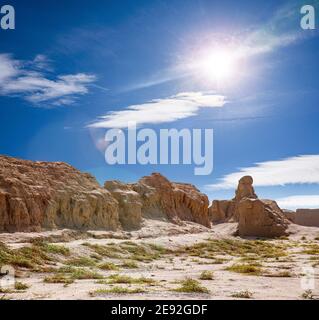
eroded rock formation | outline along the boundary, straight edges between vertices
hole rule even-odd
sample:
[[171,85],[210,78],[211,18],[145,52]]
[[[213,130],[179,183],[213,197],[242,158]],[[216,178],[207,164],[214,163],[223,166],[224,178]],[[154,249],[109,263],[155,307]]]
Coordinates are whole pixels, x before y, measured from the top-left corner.
[[319,227],[319,209],[297,209],[296,213],[295,214],[295,221],[293,221],[297,224],[305,226],[314,226]]
[[238,232],[240,236],[276,237],[278,237],[286,234],[286,230],[288,227],[289,223],[284,214],[275,201],[271,200],[264,200],[258,199],[253,187],[253,178],[249,176],[245,176],[239,180],[239,184],[236,193],[235,202],[236,200],[235,216],[238,221]]
[[112,196],[118,201],[119,205],[119,219],[121,224],[123,228],[129,230],[138,229],[141,227],[142,219],[142,200],[139,194],[135,191],[133,189],[132,185],[122,183],[118,181],[107,181],[104,186],[107,190],[111,192]]
[[233,210],[228,210],[231,208],[232,202],[231,200],[214,200],[209,208],[209,216],[212,222],[215,223],[222,223],[230,220],[231,216],[231,211]]
[[290,222],[295,223],[296,223],[296,212],[291,210],[286,209],[282,209],[284,215]]
[[283,211],[279,207],[275,201],[269,200],[262,200],[258,198],[253,187],[253,178],[250,176],[245,176],[240,179],[235,193],[235,197],[231,200],[219,200],[213,201],[212,205],[209,209],[209,214],[212,222],[218,223],[230,221],[234,221],[238,222],[238,235],[243,236],[266,237],[276,237],[285,235],[287,229],[290,222],[286,217]]
[[171,221],[177,223],[182,220],[195,222],[203,225],[207,227],[211,227],[211,223],[208,214],[209,201],[207,196],[199,191],[196,187],[190,184],[180,183],[173,183],[158,173],[153,173],[153,175],[142,178],[138,183],[133,186],[133,189],[140,194],[143,203],[142,212],[143,216],[146,217],[159,216],[166,217]]
[[269,238],[278,237],[286,235],[286,231],[289,225],[289,221],[285,217],[282,211],[279,207],[275,201],[269,200],[252,199],[248,198],[244,198],[239,202],[238,209],[239,214],[238,233],[241,236],[250,236],[265,237]]
[[0,161],[0,231],[38,231],[42,228],[52,229],[57,228],[98,229],[116,230],[119,226],[118,211],[118,203],[108,191],[100,187],[96,180],[89,174],[83,173],[64,163],[37,162],[22,160],[1,156]]
[[[165,219],[178,224],[182,221],[189,221],[198,223],[207,227],[211,226],[210,220],[208,216],[208,208],[209,202],[207,196],[201,193],[193,185],[180,183],[175,183],[171,182],[159,173],[154,173],[150,176],[144,177],[134,184],[123,184],[116,181],[105,182],[105,186],[116,198],[119,202],[120,206],[120,211],[119,215],[121,223],[130,228],[138,228],[142,218],[150,218]],[[137,220],[139,222],[134,224]]]
[[98,230],[137,229],[141,227],[142,218],[155,217],[168,220],[175,223],[179,223],[183,220],[195,222],[210,228],[210,221],[208,215],[208,198],[191,185],[171,182],[159,174],[153,174],[149,177],[145,177],[135,184],[126,184],[116,181],[107,181],[103,189],[91,175],[83,173],[64,163],[36,162],[0,156],[0,231],[11,232],[20,231],[29,232],[44,229],[67,228]]
[[253,187],[253,178],[250,176],[244,176],[239,180],[238,187],[237,187],[234,200],[237,202],[239,202],[244,198],[256,199],[258,197],[257,196]]
[[250,176],[244,176],[239,180],[237,190],[236,188],[235,197],[231,200],[214,200],[211,207],[209,209],[209,214],[212,221],[216,223],[221,223],[230,221],[234,222],[238,222],[239,220],[238,203],[244,198],[256,199],[257,197],[254,190],[253,185],[253,178]]
[[170,221],[179,225],[183,221],[189,221],[210,227],[212,222],[238,221],[238,232],[240,236],[256,236],[271,237],[283,235],[288,227],[289,221],[285,217],[283,212],[274,201],[258,199],[253,187],[253,177],[246,176],[240,179],[234,199],[222,201],[214,201],[212,206],[208,209],[209,202],[207,196],[203,194],[194,186],[190,184],[171,182],[160,174],[156,173],[142,178],[137,183],[127,184],[116,181],[107,181],[103,189],[91,175],[83,173],[64,163],[36,162],[16,159],[0,155],[0,231],[37,231],[44,229],[66,228],[99,230],[138,229],[142,226],[143,218],[153,218]]

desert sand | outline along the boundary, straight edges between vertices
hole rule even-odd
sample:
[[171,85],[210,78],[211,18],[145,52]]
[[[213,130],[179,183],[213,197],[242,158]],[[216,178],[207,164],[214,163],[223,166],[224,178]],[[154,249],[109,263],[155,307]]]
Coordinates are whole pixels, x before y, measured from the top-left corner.
[[[2,290],[0,298],[5,299],[177,299],[315,299],[319,297],[319,229],[314,227],[304,227],[291,224],[289,228],[290,235],[281,239],[266,240],[244,239],[233,236],[237,223],[223,223],[215,226],[211,229],[191,222],[185,222],[180,225],[173,224],[168,221],[147,219],[143,221],[143,226],[139,231],[125,232],[106,232],[100,231],[82,232],[63,230],[32,233],[0,233],[0,241],[5,244],[12,250],[20,250],[25,247],[40,246],[44,244],[51,246],[45,252],[51,258],[28,268],[17,267],[17,281],[26,287],[19,290]],[[315,288],[310,290],[301,286],[305,280],[304,267],[312,267],[315,273],[314,280]],[[241,270],[228,268],[235,265],[254,267]],[[82,275],[75,274],[73,270],[82,270]],[[186,290],[180,288],[184,282]]]

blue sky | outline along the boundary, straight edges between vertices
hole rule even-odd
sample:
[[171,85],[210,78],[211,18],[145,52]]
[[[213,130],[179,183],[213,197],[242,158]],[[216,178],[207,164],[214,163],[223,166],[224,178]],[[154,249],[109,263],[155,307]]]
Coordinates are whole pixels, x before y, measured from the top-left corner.
[[[16,30],[0,30],[0,153],[32,160],[65,161],[81,170],[91,172],[101,183],[109,179],[133,181],[154,171],[162,173],[172,180],[194,183],[212,199],[231,198],[238,176],[251,173],[255,178],[257,193],[262,197],[278,199],[284,207],[319,207],[319,109],[319,85],[316,77],[319,73],[319,39],[317,30],[301,30],[299,9],[305,4],[312,4],[319,10],[318,1],[240,1],[191,0],[149,1],[72,1],[10,1],[16,11]],[[150,166],[134,165],[111,166],[105,163],[103,152],[99,146],[106,129],[91,126],[100,122],[100,116],[111,115],[113,122],[133,105],[145,109],[145,103],[159,99],[173,109],[177,94],[186,93],[205,94],[212,102],[212,106],[198,107],[192,116],[187,116],[187,106],[182,111],[179,120],[173,121],[168,112],[162,122],[148,121],[142,125],[157,130],[161,128],[214,128],[214,170],[210,176],[194,176],[193,166],[154,165]],[[211,81],[203,69],[191,66],[211,47],[225,48],[239,57],[227,81]],[[213,107],[216,95],[224,97],[225,103],[220,107]],[[154,120],[159,115],[154,112]]]

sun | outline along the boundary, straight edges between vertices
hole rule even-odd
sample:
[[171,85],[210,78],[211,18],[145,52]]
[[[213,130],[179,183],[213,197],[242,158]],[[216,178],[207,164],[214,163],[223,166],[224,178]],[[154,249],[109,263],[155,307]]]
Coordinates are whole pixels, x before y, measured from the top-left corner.
[[224,79],[229,78],[234,70],[234,60],[232,56],[229,52],[225,51],[216,51],[210,53],[203,57],[201,61],[199,66],[202,72],[209,78],[220,80]]
[[201,48],[189,51],[180,64],[181,70],[185,70],[192,77],[208,84],[228,85],[238,78],[239,74],[240,61],[242,57],[239,54],[238,48],[225,46],[216,46],[208,47],[202,46]]
[[224,81],[229,80],[235,75],[236,69],[236,59],[234,54],[230,50],[220,49],[212,49],[198,57],[198,61],[196,64],[196,68],[200,73],[200,75],[204,77],[208,80],[214,80],[220,82]]

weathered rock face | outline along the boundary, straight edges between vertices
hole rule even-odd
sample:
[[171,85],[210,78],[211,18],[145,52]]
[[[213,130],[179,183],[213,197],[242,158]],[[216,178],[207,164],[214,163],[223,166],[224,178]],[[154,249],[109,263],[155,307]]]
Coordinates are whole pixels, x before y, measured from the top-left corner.
[[295,223],[296,221],[296,212],[291,210],[283,209],[282,210],[284,215],[290,222]]
[[88,174],[83,173],[64,163],[36,162],[16,159],[8,157],[0,156],[0,231],[37,231],[44,227],[49,229],[58,228],[99,229],[115,230],[119,227],[118,204],[108,191],[100,187],[94,178]]
[[295,216],[295,223],[300,225],[307,226],[314,226],[319,227],[319,209],[297,209]]
[[183,220],[192,221],[210,227],[210,221],[208,217],[208,198],[191,185],[171,182],[159,174],[155,174],[143,178],[135,184],[124,184],[117,181],[107,181],[103,189],[91,175],[83,173],[64,163],[36,162],[16,159],[0,155],[0,232],[11,232],[22,231],[27,232],[45,229],[66,228],[98,230],[137,229],[141,227],[142,218],[155,217],[168,219],[172,222],[179,223]]
[[208,197],[200,192],[196,187],[190,184],[176,183],[171,182],[158,173],[155,173],[150,176],[144,177],[137,183],[132,185],[134,191],[136,191],[140,196],[142,200],[142,213],[143,217],[151,217],[166,218],[173,222],[178,223],[182,220],[196,222],[210,228],[211,224],[208,215],[208,206],[209,204]]
[[238,203],[244,198],[256,199],[257,197],[254,190],[253,185],[253,178],[250,176],[243,176],[239,181],[238,186],[235,193],[235,197],[231,200],[214,200],[211,207],[209,209],[209,215],[212,222],[219,223],[230,221],[234,222],[238,222],[239,220]]
[[285,217],[282,211],[278,206],[276,202],[271,200],[263,200],[257,199],[243,198],[238,205],[239,218],[238,229],[238,234],[241,236],[247,236],[270,237],[270,238],[282,236],[286,234],[286,229],[288,228],[289,222]]
[[231,204],[231,200],[214,200],[209,208],[209,216],[210,220],[214,223],[221,223],[227,221],[231,218],[230,214],[231,214],[229,209]]
[[232,200],[213,201],[212,205],[209,209],[209,215],[212,222],[218,223],[230,221],[234,221],[238,222],[238,235],[243,236],[266,237],[276,237],[285,235],[287,229],[290,222],[288,220],[285,216],[283,211],[279,208],[276,202],[271,200],[260,200],[255,193],[253,186],[253,178],[249,176],[244,176],[239,181],[238,187],[236,191],[235,196]]
[[255,193],[253,186],[253,178],[250,176],[243,176],[239,181],[235,196],[234,200],[237,202],[241,201],[244,198],[257,199],[257,195]]
[[238,222],[239,220],[239,205],[242,199],[256,199],[258,198],[256,194],[255,193],[253,186],[253,178],[250,176],[243,176],[239,181],[238,186],[236,190],[235,197],[231,202],[229,206],[229,210],[228,214],[230,218],[231,221],[235,221]]
[[236,191],[234,216],[237,221],[238,218],[238,234],[241,236],[274,237],[278,237],[286,234],[286,230],[288,227],[289,223],[284,214],[275,201],[258,199],[253,187],[253,178],[249,176],[245,176],[239,180],[239,184]]
[[104,186],[112,195],[119,203],[119,219],[121,224],[124,229],[131,230],[138,229],[141,227],[142,219],[142,200],[139,194],[135,191],[133,189],[132,185],[122,183],[118,181],[107,181]]

